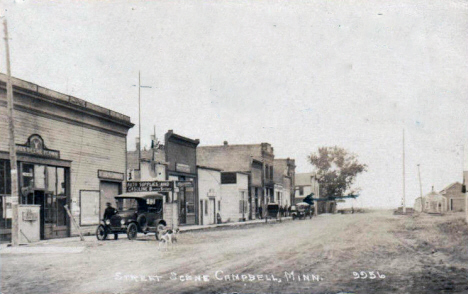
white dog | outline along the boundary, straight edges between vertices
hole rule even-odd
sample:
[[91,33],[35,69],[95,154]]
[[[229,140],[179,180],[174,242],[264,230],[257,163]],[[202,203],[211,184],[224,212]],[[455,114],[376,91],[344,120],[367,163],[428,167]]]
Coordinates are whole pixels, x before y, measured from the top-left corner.
[[179,231],[179,229],[176,229],[175,231],[171,229],[164,231],[160,237],[159,244],[159,249],[160,251],[162,247],[164,247],[167,252],[169,244],[172,248],[174,245],[174,243],[177,243]]

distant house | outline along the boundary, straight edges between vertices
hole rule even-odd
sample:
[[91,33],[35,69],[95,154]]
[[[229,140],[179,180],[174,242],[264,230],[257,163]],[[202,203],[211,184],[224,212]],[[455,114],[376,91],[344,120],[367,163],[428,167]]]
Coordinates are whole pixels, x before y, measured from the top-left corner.
[[304,198],[309,194],[314,193],[314,198],[320,197],[319,188],[319,184],[316,178],[315,173],[295,173],[295,195],[294,193],[295,202],[293,203],[298,203],[303,202]]
[[447,206],[448,211],[465,211],[465,207],[466,195],[465,193],[462,193],[462,184],[458,182],[456,182],[451,184],[442,190],[441,189],[440,194],[446,197],[448,205],[448,208]]
[[439,214],[443,213],[447,211],[447,199],[439,193],[435,192],[433,188],[432,192],[431,192],[421,197],[415,198],[414,210],[418,212],[422,212],[434,214]]

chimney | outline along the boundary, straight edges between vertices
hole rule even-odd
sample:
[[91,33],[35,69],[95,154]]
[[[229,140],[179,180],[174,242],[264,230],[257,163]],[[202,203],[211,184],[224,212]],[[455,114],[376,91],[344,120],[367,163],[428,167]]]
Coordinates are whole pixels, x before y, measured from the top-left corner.
[[225,141],[223,142],[224,146],[228,146],[228,141]]
[[138,137],[137,136],[135,140],[136,144],[136,151],[140,150],[140,138]]

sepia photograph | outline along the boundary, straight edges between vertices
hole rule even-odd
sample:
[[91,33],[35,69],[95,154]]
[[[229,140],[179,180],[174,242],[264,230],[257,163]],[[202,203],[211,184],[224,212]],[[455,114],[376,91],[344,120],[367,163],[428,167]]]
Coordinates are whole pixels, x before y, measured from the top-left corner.
[[0,294],[138,294],[142,293],[281,294],[468,293],[468,35],[468,0],[329,1],[325,0],[81,0],[1,0],[0,5]]

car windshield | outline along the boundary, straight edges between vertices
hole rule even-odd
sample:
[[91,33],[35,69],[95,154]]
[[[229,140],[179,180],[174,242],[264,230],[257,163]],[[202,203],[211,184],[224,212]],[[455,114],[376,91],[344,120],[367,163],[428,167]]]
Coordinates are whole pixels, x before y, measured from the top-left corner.
[[138,208],[138,203],[136,199],[132,198],[121,198],[117,199],[117,206],[119,211],[133,210],[137,210]]

